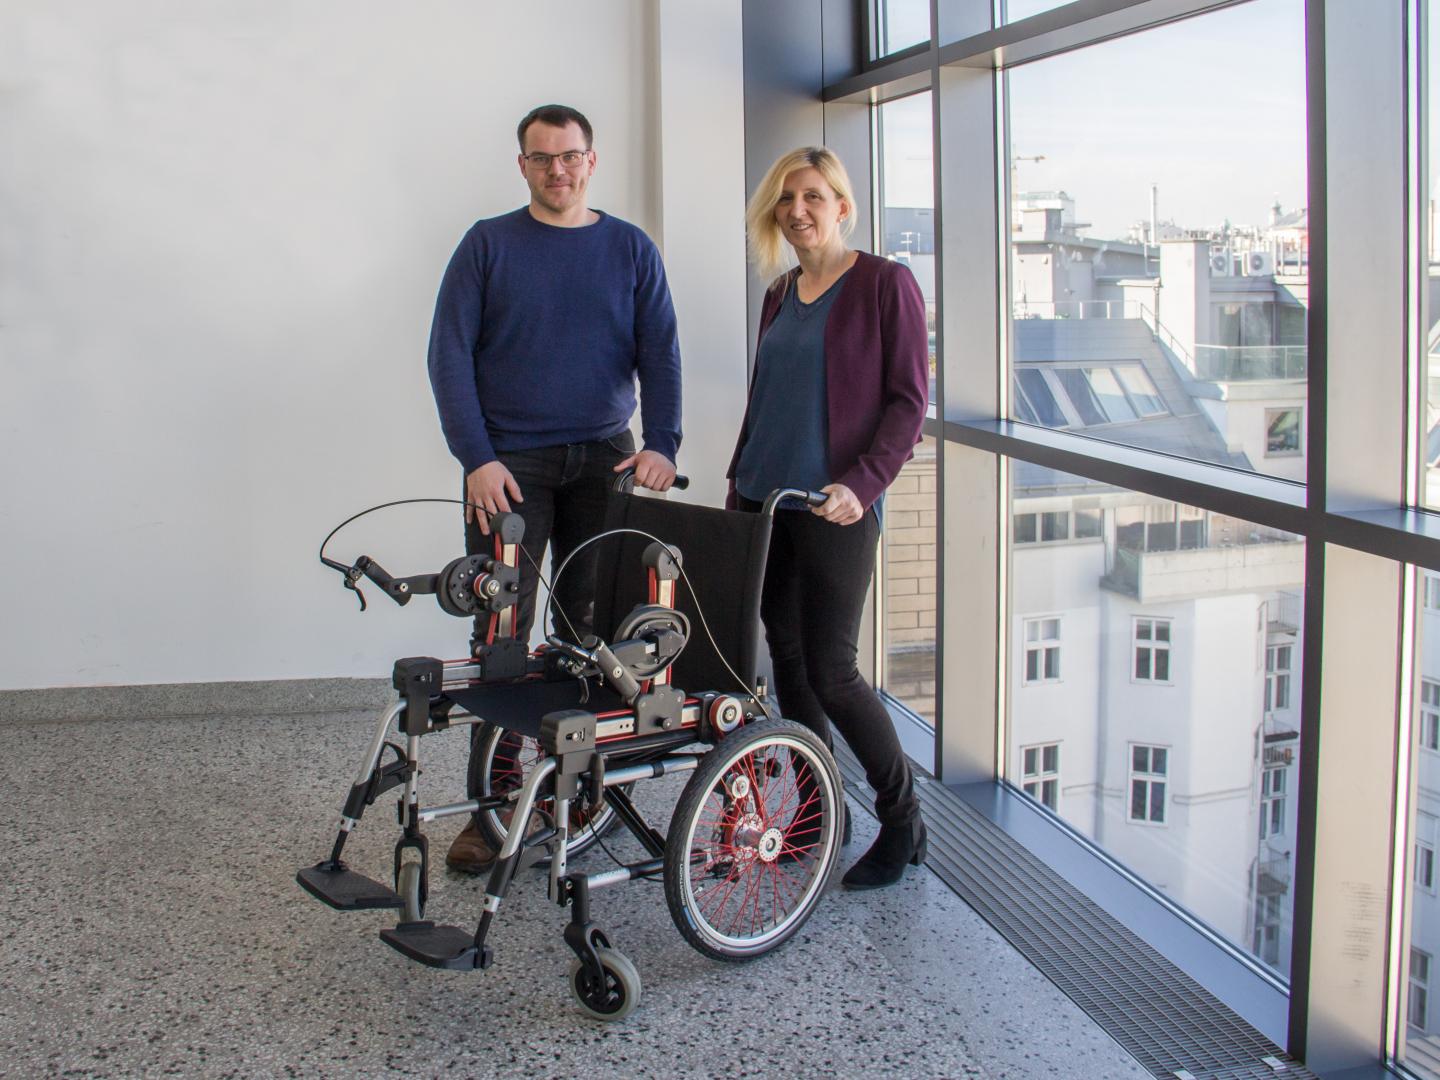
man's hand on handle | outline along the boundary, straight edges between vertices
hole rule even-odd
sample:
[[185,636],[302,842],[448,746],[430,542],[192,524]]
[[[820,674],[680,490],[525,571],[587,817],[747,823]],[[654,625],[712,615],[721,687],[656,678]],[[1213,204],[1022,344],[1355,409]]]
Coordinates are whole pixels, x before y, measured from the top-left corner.
[[819,490],[829,496],[825,503],[811,509],[811,513],[838,525],[849,525],[859,521],[865,512],[854,492],[843,484],[829,484]]
[[[475,518],[483,535],[489,535],[489,514],[511,511],[510,499],[519,504],[524,501],[519,487],[509,470],[498,461],[491,461],[469,473],[466,478],[466,497],[465,518],[467,522]],[[482,507],[486,513],[477,513],[475,507]]]
[[613,471],[618,473],[633,467],[635,471],[635,481],[638,485],[660,492],[667,491],[673,484],[676,474],[676,466],[667,458],[658,452],[647,450],[642,450],[617,464]]

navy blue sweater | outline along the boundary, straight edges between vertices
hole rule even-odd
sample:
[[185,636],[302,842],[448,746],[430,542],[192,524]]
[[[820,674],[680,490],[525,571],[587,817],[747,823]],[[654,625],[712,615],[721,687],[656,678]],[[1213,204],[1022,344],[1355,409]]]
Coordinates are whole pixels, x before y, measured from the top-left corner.
[[526,208],[476,223],[465,235],[447,267],[439,292],[429,345],[429,373],[446,443],[467,474],[503,452],[607,438],[627,429],[636,405],[635,380],[640,379],[643,446],[675,461],[680,441],[681,384],[676,322],[664,270],[656,247],[639,228],[605,214],[593,225],[565,229],[536,221]]

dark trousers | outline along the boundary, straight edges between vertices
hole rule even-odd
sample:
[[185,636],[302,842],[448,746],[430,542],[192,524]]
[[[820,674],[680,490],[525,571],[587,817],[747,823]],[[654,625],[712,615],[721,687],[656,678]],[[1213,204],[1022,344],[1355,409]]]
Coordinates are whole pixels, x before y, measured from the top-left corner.
[[[782,714],[805,725],[832,747],[832,722],[865,769],[867,781],[876,793],[876,814],[882,824],[904,826],[919,814],[912,773],[887,710],[857,669],[859,630],[867,591],[873,573],[879,524],[869,510],[859,522],[846,526],[834,525],[806,511],[780,510],[775,515],[760,609],[772,658],[776,694]],[[761,505],[740,496],[739,509],[755,512]]]
[[[525,527],[518,570],[520,589],[517,601],[516,622],[518,636],[528,639],[536,611],[538,571],[548,544],[552,552],[551,585],[556,585],[554,574],[576,548],[603,528],[607,498],[615,480],[614,466],[635,452],[633,437],[627,430],[611,439],[499,453],[498,460],[511,472],[525,501],[512,503],[511,509],[523,518]],[[591,545],[570,562],[550,602],[565,614],[554,613],[555,630],[564,638],[580,637],[592,630],[596,545]],[[466,554],[489,553],[491,542],[472,520],[465,527]],[[488,617],[475,623],[475,639],[482,639]]]
[[[602,531],[608,495],[615,479],[614,466],[634,453],[634,437],[627,431],[605,440],[498,453],[498,460],[510,471],[525,501],[512,503],[511,509],[522,517],[525,527],[518,569],[520,589],[517,601],[516,625],[518,636],[528,641],[536,610],[539,570],[548,544],[552,551],[551,585],[556,587],[551,599],[555,633],[574,641],[592,631],[597,545],[591,545],[573,558],[557,583],[554,575],[579,544]],[[492,542],[472,520],[465,525],[466,554],[490,553]],[[478,797],[480,782],[473,753],[467,779],[467,795]],[[476,619],[472,642],[483,641],[489,616]],[[472,748],[480,729],[472,726]]]

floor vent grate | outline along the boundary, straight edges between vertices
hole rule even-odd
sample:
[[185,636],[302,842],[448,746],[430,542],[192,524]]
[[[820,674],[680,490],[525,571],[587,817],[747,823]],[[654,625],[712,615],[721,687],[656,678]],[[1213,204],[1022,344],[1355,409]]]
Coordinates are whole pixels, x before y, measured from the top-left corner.
[[[918,786],[930,836],[927,866],[1153,1075],[1170,1080],[1315,1080],[1315,1076],[1182,971],[1109,915],[992,822],[939,783],[922,781]],[[851,791],[867,806],[873,795],[855,758],[842,745],[836,755]]]

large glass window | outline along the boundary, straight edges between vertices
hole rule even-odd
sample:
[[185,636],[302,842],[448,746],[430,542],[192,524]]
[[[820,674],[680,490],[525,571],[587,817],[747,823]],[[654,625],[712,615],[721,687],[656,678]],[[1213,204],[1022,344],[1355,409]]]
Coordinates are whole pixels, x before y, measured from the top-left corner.
[[1423,60],[1427,75],[1425,100],[1421,102],[1421,113],[1429,159],[1423,163],[1421,182],[1425,194],[1423,210],[1423,236],[1424,262],[1422,287],[1419,291],[1423,347],[1422,368],[1424,383],[1421,441],[1424,474],[1421,495],[1421,504],[1433,509],[1440,508],[1440,186],[1440,93],[1440,36],[1436,20],[1440,18],[1440,0],[1427,0],[1421,5],[1427,20]]
[[892,697],[933,727],[935,715],[936,630],[936,514],[937,500],[935,440],[926,436],[885,496],[883,512],[883,618],[881,627],[884,655],[882,687]]
[[879,191],[880,255],[904,264],[912,271],[925,301],[930,355],[930,401],[935,402],[936,325],[937,314],[932,112],[932,97],[927,91],[880,105],[877,130],[881,164]]
[[[1303,0],[1256,0],[1248,4],[1013,68],[1008,79],[1012,415],[1021,421],[1303,481],[1307,359],[1305,321],[1309,285]],[[1010,0],[1005,12],[1012,20],[1055,5]]]
[[[1409,959],[1407,981],[1400,984],[1407,990],[1405,1035],[1401,1049],[1401,1058],[1412,1071],[1431,1078],[1440,1078],[1440,1018],[1428,1008],[1432,958],[1440,949],[1440,891],[1437,887],[1440,868],[1436,864],[1437,828],[1440,823],[1440,755],[1435,754],[1437,716],[1440,712],[1440,610],[1423,603],[1418,606],[1415,642],[1415,685],[1411,764],[1412,779],[1409,800],[1409,865],[1405,876],[1408,887],[1405,953]],[[1420,596],[1425,597],[1430,585],[1440,580],[1426,571],[1415,570]]]
[[1059,7],[1071,0],[996,0],[996,22],[1012,22]]
[[[936,654],[936,610],[937,464],[935,439],[925,436],[887,494],[883,510],[883,602],[880,627],[883,690],[932,726],[935,716]],[[930,334],[931,396],[934,400],[936,294],[933,160],[930,93],[923,93],[880,105],[876,117],[881,166],[877,196],[877,216],[883,256],[909,266],[925,300]],[[928,37],[928,7],[926,3],[926,33]]]
[[[1288,533],[1016,461],[1011,468],[1010,651],[1007,775],[1016,787],[1044,801],[1044,788],[1030,791],[1044,771],[1037,747],[1064,745],[1065,796],[1054,808],[1065,821],[1237,947],[1283,973],[1289,966],[1292,862],[1295,846],[1304,542]],[[1066,522],[1045,539],[1045,521]],[[1075,537],[1080,520],[1087,521],[1085,540]]]
[[874,39],[871,50],[875,57],[882,57],[930,40],[930,0],[872,0],[872,17],[874,28]]

